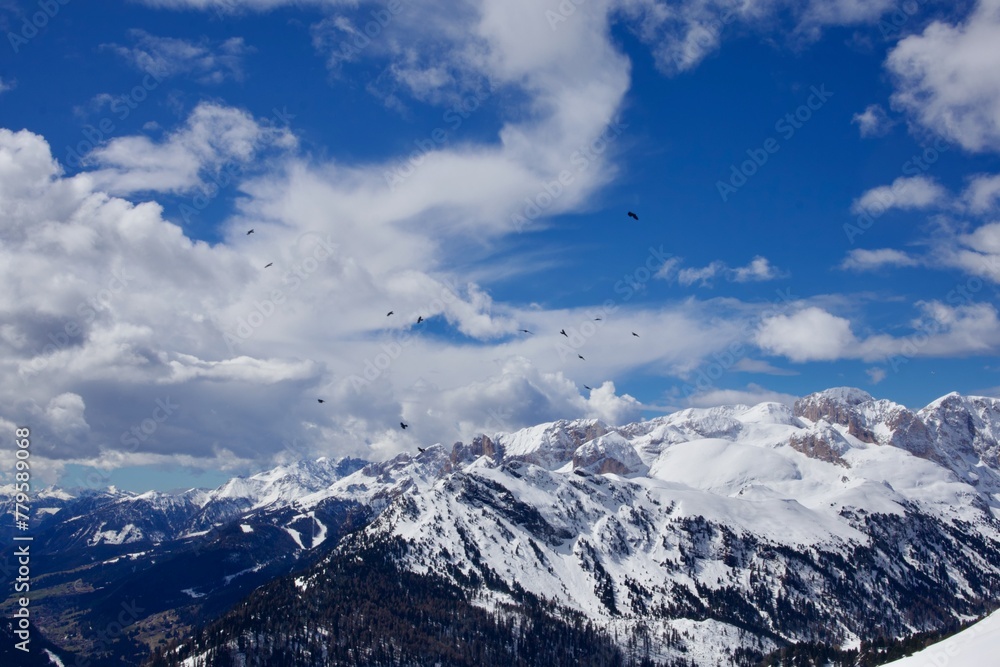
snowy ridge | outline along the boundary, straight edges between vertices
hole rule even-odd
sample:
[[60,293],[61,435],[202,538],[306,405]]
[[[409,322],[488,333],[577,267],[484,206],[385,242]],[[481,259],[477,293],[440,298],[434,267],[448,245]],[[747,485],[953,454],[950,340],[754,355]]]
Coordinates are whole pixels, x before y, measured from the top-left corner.
[[[333,497],[371,502],[380,514],[363,532],[364,540],[402,540],[407,546],[404,566],[418,573],[448,574],[455,581],[500,581],[577,610],[608,627],[641,624],[655,636],[683,635],[685,648],[665,648],[659,658],[696,657],[699,665],[729,664],[739,648],[763,652],[775,649],[774,630],[786,641],[825,641],[849,647],[873,632],[864,619],[882,618],[880,627],[901,636],[929,628],[912,620],[922,603],[913,582],[933,588],[936,602],[961,619],[987,589],[1000,591],[1000,497],[994,493],[997,401],[989,399],[946,397],[918,413],[858,390],[841,388],[804,397],[792,409],[775,403],[690,410],[614,429],[594,420],[561,421],[457,444],[450,454],[441,446],[368,466],[299,501],[302,508]],[[983,432],[951,432],[971,419]],[[500,590],[481,590],[487,598],[506,595]],[[973,480],[961,465],[980,471]]]

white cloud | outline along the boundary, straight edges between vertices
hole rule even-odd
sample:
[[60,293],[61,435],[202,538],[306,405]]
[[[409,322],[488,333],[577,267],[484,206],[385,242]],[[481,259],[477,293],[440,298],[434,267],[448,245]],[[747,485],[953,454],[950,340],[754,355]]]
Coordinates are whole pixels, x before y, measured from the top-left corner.
[[868,2],[856,0],[811,0],[805,3],[788,0],[754,0],[736,3],[729,0],[698,0],[680,3],[666,2],[662,0],[621,0],[617,5],[634,23],[641,38],[652,49],[658,65],[666,73],[675,73],[690,70],[719,48],[726,33],[736,31],[741,24],[764,30],[772,29],[782,19],[789,18],[792,24],[787,32],[796,41],[817,38],[825,26],[853,25],[873,22],[896,3],[892,0],[875,0]]
[[0,76],[0,94],[12,90],[16,85],[16,80],[5,80]]
[[887,376],[887,372],[885,368],[881,367],[872,367],[865,370],[872,384],[878,384],[884,380]]
[[224,176],[233,181],[261,152],[273,147],[288,149],[297,145],[294,136],[286,130],[259,122],[245,111],[210,103],[201,103],[192,111],[184,127],[156,141],[144,136],[118,137],[96,148],[85,156],[85,162],[98,168],[88,173],[96,186],[116,195],[144,191],[184,193],[204,186],[206,176],[220,173],[225,167],[229,173]]
[[879,104],[871,104],[863,112],[855,114],[852,118],[852,123],[858,124],[861,137],[877,137],[886,135],[895,123],[888,116],[884,109]]
[[995,47],[1000,38],[1000,0],[979,0],[976,8],[963,24],[955,25],[936,21],[927,26],[921,34],[909,36],[901,40],[889,54],[886,65],[895,78],[896,91],[892,97],[893,104],[907,111],[920,125],[953,141],[970,151],[1000,151],[1000,79],[995,73],[1000,70],[1000,50]]
[[840,268],[846,270],[865,271],[874,270],[885,267],[906,267],[917,266],[921,262],[902,251],[894,249],[885,248],[876,250],[856,249],[852,250],[842,262]]
[[704,267],[696,268],[681,268],[681,259],[673,258],[664,263],[656,273],[657,278],[670,280],[675,278],[680,285],[689,286],[697,283],[703,286],[710,286],[716,278],[720,278],[730,282],[755,282],[772,280],[783,276],[782,272],[772,265],[766,257],[756,256],[747,265],[740,267],[730,267],[725,262],[717,260]]
[[[469,42],[487,34],[475,28],[476,16],[483,19],[478,28],[490,22],[507,34],[517,27],[534,33],[521,41],[525,59],[536,60],[538,53],[551,49],[553,37],[570,25],[590,22],[602,28],[605,34],[608,21],[623,17],[653,51],[658,67],[671,74],[691,69],[720,47],[725,34],[741,25],[770,31],[778,21],[790,20],[789,32],[795,41],[817,39],[824,27],[872,23],[897,4],[895,0],[753,0],[735,3],[730,0],[696,0],[680,3],[663,0],[589,0],[584,10],[546,18],[545,9],[523,0],[503,2],[483,0],[465,5],[444,5],[424,0],[409,0],[400,14],[389,14],[378,30],[365,31],[370,11],[356,12],[359,18],[353,21],[351,10],[384,6],[352,0],[306,0],[307,4],[326,6],[334,13],[314,28],[313,41],[329,58],[328,63],[335,71],[342,63],[357,60],[361,55],[396,50],[401,45],[412,45],[412,38],[401,38],[400,32],[419,32],[439,36],[435,43],[414,51],[429,54],[428,63],[453,59],[456,55],[472,60],[489,56]],[[297,0],[247,0],[238,4],[232,0],[142,0],[148,5],[167,8],[223,11],[266,11],[282,6],[304,4]],[[525,21],[524,16],[537,16],[537,21]],[[457,49],[451,44],[456,41],[465,42]],[[442,59],[442,51],[453,53]],[[417,26],[406,26],[407,20]]]
[[243,78],[243,59],[251,51],[240,37],[233,37],[215,45],[206,39],[196,42],[182,39],[156,36],[139,29],[129,31],[135,46],[107,45],[136,68],[153,75],[158,79],[187,74],[204,84],[217,84],[229,78],[239,80]]
[[986,223],[968,233],[956,234],[946,243],[940,243],[935,249],[933,255],[935,263],[942,266],[957,268],[971,275],[1000,284],[1000,222]]
[[962,200],[971,213],[980,215],[994,211],[1000,206],[1000,174],[989,175],[984,173],[972,178],[962,195]]
[[875,213],[881,213],[892,208],[907,209],[924,209],[943,203],[947,198],[947,191],[931,178],[923,176],[901,177],[894,180],[892,184],[870,189],[854,202],[852,206],[852,213],[859,214],[866,212]]
[[756,334],[755,341],[766,353],[783,356],[795,362],[859,359],[867,361],[886,361],[894,358],[935,357],[951,357],[994,354],[1000,349],[1000,323],[994,305],[975,302],[954,306],[937,301],[922,301],[915,304],[921,314],[911,322],[912,334],[896,337],[881,333],[860,340],[853,332],[850,321],[814,306],[806,307],[791,315],[780,315],[765,319]]
[[777,315],[763,321],[756,335],[756,343],[768,353],[784,356],[795,362],[816,361],[828,361],[841,358],[850,354],[850,350],[858,345],[858,341],[852,332],[849,320],[831,314],[817,307],[808,307],[790,315]]

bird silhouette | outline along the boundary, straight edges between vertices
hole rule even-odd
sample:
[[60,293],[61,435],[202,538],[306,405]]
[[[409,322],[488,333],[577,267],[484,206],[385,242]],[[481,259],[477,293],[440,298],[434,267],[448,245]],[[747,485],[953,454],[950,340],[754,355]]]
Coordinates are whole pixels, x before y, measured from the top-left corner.
[[418,316],[417,324],[421,323],[423,320],[422,316]]
[[583,385],[585,389],[590,390],[592,390],[592,388],[586,385]]
[[254,233],[254,229],[250,229],[247,233],[246,231],[246,235],[249,235]]
[[264,268],[268,268],[273,265],[273,261],[272,263],[268,263]]
[[632,335],[635,337],[640,337],[637,333],[633,332],[632,331]]
[[394,314],[394,311],[389,311],[386,316],[390,316]]
[[325,400],[323,399],[317,399],[319,404],[325,403]]
[[628,214],[629,217],[634,219],[637,221],[639,220],[638,215],[631,211],[629,211]]
[[403,422],[400,422],[400,424],[401,428],[405,430],[407,427],[408,429],[408,425]]
[[418,447],[417,446],[418,452],[418,453],[422,453],[426,451],[426,448]]
[[564,329],[563,328],[560,332],[560,333],[568,338],[568,334],[566,333]]
[[528,334],[532,334],[532,332],[528,330],[524,329],[519,329],[519,333],[520,332]]
[[598,317],[593,319],[596,321],[602,321],[602,318]]
[[578,356],[581,360],[585,360],[585,359],[582,355],[578,354]]

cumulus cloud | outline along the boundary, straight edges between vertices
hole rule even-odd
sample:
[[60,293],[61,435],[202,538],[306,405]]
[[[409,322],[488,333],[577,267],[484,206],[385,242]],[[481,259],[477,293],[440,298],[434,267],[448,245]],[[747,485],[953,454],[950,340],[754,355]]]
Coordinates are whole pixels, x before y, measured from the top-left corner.
[[[95,148],[84,157],[86,165],[96,167],[89,174],[96,186],[113,194],[127,194],[137,192],[186,193],[205,186],[205,176],[218,174],[225,168],[238,174],[254,159],[269,148],[290,149],[296,145],[296,139],[288,130],[259,121],[243,110],[206,102],[198,105],[189,116],[185,125],[157,142],[143,135],[119,137]],[[232,173],[225,177],[232,180]]]
[[896,91],[891,98],[895,106],[906,111],[920,125],[953,141],[970,151],[1000,151],[1000,79],[994,75],[1000,68],[1000,51],[995,46],[1000,37],[1000,2],[996,0],[979,0],[975,9],[964,22],[957,24],[935,21],[925,28],[924,32],[901,39],[887,57],[886,66],[894,78]]
[[[490,408],[510,405],[503,429],[577,415],[618,422],[636,419],[640,404],[605,379],[636,370],[679,375],[740,335],[737,320],[720,321],[716,304],[688,302],[647,310],[625,304],[555,311],[497,303],[481,285],[445,270],[462,251],[440,246],[442,211],[454,206],[452,185],[444,180],[433,190],[386,196],[379,167],[315,166],[284,153],[282,165],[266,177],[249,177],[233,185],[246,195],[234,216],[220,230],[224,242],[211,245],[189,239],[155,202],[135,204],[100,190],[102,168],[66,177],[43,138],[26,131],[0,130],[0,297],[0,372],[15,380],[0,392],[4,420],[37,424],[39,454],[59,465],[68,461],[113,466],[168,462],[215,467],[263,464],[295,444],[296,453],[388,456],[419,443],[460,440],[497,422]],[[482,220],[479,227],[450,226],[454,238],[490,238],[492,220]],[[447,337],[424,335],[413,325],[419,314],[450,333]],[[518,328],[556,332],[567,327],[573,339],[515,335]],[[642,344],[620,345],[634,330],[642,332]],[[238,156],[240,141],[221,144]],[[414,425],[404,434],[397,427],[401,419]],[[596,389],[584,397],[582,386],[590,381]]]
[[1000,282],[1000,221],[982,225],[967,233],[955,234],[935,248],[933,257],[936,264],[952,268],[957,268],[972,276],[988,280],[996,284]]
[[874,250],[858,249],[851,250],[841,263],[840,268],[845,270],[864,271],[874,270],[885,267],[909,267],[918,265],[919,261],[902,251],[888,248]]
[[962,195],[962,201],[971,213],[981,215],[997,210],[1000,205],[1000,174],[982,174],[972,177]]
[[767,353],[782,356],[796,362],[854,359],[886,362],[900,358],[983,355],[995,353],[1000,347],[1000,322],[993,304],[971,302],[954,306],[938,301],[920,301],[915,304],[920,314],[909,323],[913,332],[903,336],[879,334],[860,339],[853,332],[850,321],[814,306],[804,308],[790,315],[779,315],[765,319],[756,333],[755,342]]
[[764,350],[772,354],[781,355],[797,362],[814,361],[818,360],[827,361],[841,358],[850,354],[850,350],[858,345],[858,341],[851,330],[850,321],[844,318],[833,315],[817,307],[808,307],[790,315],[777,315],[763,321],[756,335],[756,343]]
[[877,104],[872,104],[865,108],[863,112],[855,114],[852,118],[852,123],[857,124],[859,128],[860,135],[866,138],[883,136],[888,133],[894,124],[892,120],[881,106]]
[[948,192],[931,178],[924,176],[914,176],[912,177],[899,177],[891,184],[870,189],[855,201],[852,206],[852,213],[876,212],[880,213],[895,208],[908,210],[925,209],[942,203],[948,199]]
[[182,39],[156,36],[140,29],[133,29],[129,33],[133,46],[111,44],[106,46],[139,70],[151,74],[159,79],[180,75],[189,75],[201,83],[216,84],[228,79],[240,80],[244,77],[242,61],[250,51],[241,37],[233,37],[216,44],[204,38],[198,42]]

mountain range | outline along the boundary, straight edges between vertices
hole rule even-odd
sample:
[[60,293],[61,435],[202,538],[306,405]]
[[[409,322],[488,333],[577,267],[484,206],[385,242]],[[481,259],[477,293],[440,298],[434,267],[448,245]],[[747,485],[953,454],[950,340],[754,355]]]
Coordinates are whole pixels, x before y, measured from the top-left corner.
[[[556,421],[508,433],[492,433],[375,463],[354,459],[300,461],[227,483],[216,489],[175,493],[48,489],[34,497],[33,621],[38,633],[68,657],[85,656],[94,664],[200,665],[447,664],[661,664],[665,665],[882,664],[995,610],[1000,580],[1000,399],[949,394],[916,411],[853,388],[835,388],[802,397],[793,404],[767,403],[687,410],[618,427],[595,420]],[[13,501],[0,487],[0,505]],[[121,623],[123,606],[133,614]]]

